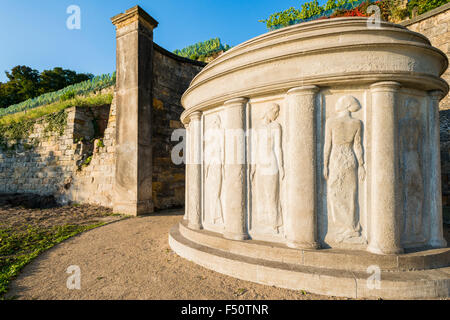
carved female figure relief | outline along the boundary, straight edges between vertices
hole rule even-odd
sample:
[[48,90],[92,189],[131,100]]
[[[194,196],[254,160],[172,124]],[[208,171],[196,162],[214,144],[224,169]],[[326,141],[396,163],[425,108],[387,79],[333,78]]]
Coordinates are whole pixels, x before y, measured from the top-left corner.
[[423,206],[424,188],[419,149],[420,139],[422,132],[420,121],[418,120],[419,112],[419,102],[415,99],[409,99],[406,103],[406,116],[400,122],[400,138],[401,162],[400,166],[401,170],[403,185],[403,190],[402,194],[403,198],[404,218],[403,239],[409,241],[418,241],[425,240],[421,237],[422,233],[422,220]]
[[327,181],[327,193],[328,209],[332,219],[335,230],[335,242],[358,242],[357,238],[361,237],[361,228],[358,217],[357,206],[358,176],[361,181],[365,179],[365,172],[363,155],[362,136],[362,122],[351,117],[351,113],[360,109],[360,105],[354,97],[347,95],[339,99],[336,105],[337,116],[326,121],[326,131],[324,153],[324,177]]
[[207,143],[208,148],[205,152],[206,161],[205,186],[209,196],[209,202],[207,206],[210,218],[213,224],[224,223],[223,215],[222,196],[222,189],[224,173],[224,136],[220,118],[217,114],[213,119],[212,127],[207,132],[209,142]]
[[279,228],[283,225],[283,221],[280,202],[280,184],[284,177],[284,171],[282,145],[282,132],[281,125],[275,121],[279,117],[280,108],[278,104],[272,103],[263,117],[262,124],[256,132],[256,162],[251,171],[251,178],[254,182],[257,199],[256,203],[260,206],[257,208],[258,218],[258,224],[269,227],[276,233],[279,233]]

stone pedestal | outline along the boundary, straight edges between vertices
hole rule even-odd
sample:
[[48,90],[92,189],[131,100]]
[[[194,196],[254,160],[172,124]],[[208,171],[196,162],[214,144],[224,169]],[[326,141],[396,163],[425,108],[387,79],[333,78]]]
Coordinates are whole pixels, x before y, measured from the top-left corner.
[[294,248],[315,249],[319,247],[316,237],[317,233],[316,200],[317,189],[316,188],[316,132],[315,123],[316,101],[316,95],[319,90],[317,86],[307,86],[290,89],[287,93],[286,102],[288,110],[288,148],[286,165],[288,174],[287,179],[287,199],[286,222],[286,237],[288,246]]
[[233,240],[243,240],[248,239],[247,226],[247,218],[246,214],[247,210],[247,200],[246,196],[247,192],[246,175],[246,141],[245,137],[246,121],[246,114],[245,112],[248,99],[243,98],[240,98],[224,102],[225,112],[224,118],[225,122],[225,162],[224,169],[225,173],[224,186],[224,199],[223,203],[225,228],[224,237]]
[[403,252],[400,242],[400,223],[398,186],[399,188],[399,171],[398,167],[399,159],[398,153],[397,112],[397,108],[399,104],[397,93],[401,86],[398,82],[380,82],[371,86],[372,100],[372,163],[371,173],[373,171],[372,182],[372,205],[370,225],[369,251],[378,254],[397,254]]
[[114,190],[114,211],[121,214],[137,215],[153,212],[152,195],[152,151],[151,130],[152,108],[152,84],[150,80],[152,73],[153,36],[153,29],[159,24],[138,6],[112,18],[112,22],[116,27],[117,53],[117,78],[116,82],[117,118],[115,183]]

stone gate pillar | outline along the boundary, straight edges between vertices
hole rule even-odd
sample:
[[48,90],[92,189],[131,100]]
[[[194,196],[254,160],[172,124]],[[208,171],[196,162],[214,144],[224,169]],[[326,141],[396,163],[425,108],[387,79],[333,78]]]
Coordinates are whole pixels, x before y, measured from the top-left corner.
[[224,102],[225,126],[225,161],[224,200],[224,212],[225,228],[224,237],[233,240],[243,240],[248,239],[248,235],[246,222],[247,218],[247,198],[246,194],[247,190],[246,179],[246,135],[245,131],[246,127],[246,107],[248,99],[242,98],[238,98]]
[[317,86],[304,86],[289,90],[286,96],[288,112],[288,134],[287,171],[287,193],[287,213],[285,226],[286,230],[287,246],[294,248],[314,249],[319,247],[317,240],[316,193],[316,144],[315,123],[316,95],[319,90]]
[[152,147],[151,143],[152,81],[153,29],[157,27],[158,23],[138,6],[112,18],[112,22],[116,27],[116,40],[117,44],[116,67],[117,130],[116,137],[116,161],[114,195],[114,211],[122,214],[137,215],[153,212],[152,193]]
[[397,118],[397,112],[396,108],[398,107],[397,93],[401,86],[398,82],[380,82],[371,85],[372,99],[372,156],[371,177],[372,185],[370,233],[368,251],[378,254],[398,254],[404,252],[401,246],[400,213],[398,206],[398,181],[400,181],[398,164],[399,165]]
[[440,139],[439,114],[439,102],[444,96],[443,92],[438,90],[439,91],[433,91],[429,93],[430,98],[430,102],[429,110],[430,114],[429,119],[430,141],[430,158],[431,175],[430,180],[432,181],[431,185],[430,202],[430,220],[431,228],[429,244],[434,247],[446,247],[447,243],[443,236],[442,198],[441,179]]
[[201,209],[202,195],[201,197],[202,179],[202,134],[201,123],[202,113],[197,111],[191,114],[190,118],[188,134],[189,143],[189,153],[188,151],[189,158],[186,165],[187,167],[187,173],[189,184],[189,194],[187,202],[188,218],[188,224],[189,228],[197,230],[202,229]]

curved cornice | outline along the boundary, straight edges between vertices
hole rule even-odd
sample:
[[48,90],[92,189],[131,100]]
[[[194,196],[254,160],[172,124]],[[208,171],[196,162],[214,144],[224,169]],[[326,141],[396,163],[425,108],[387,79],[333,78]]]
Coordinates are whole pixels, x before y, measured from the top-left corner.
[[[261,95],[285,92],[293,87],[309,85],[325,86],[361,84],[370,84],[381,81],[395,81],[405,85],[426,90],[440,90],[447,94],[449,87],[440,77],[448,67],[448,59],[442,51],[433,47],[425,36],[411,31],[402,26],[382,21],[379,29],[367,28],[368,18],[338,18],[333,19],[309,22],[273,31],[249,40],[231,49],[206,66],[192,81],[191,85],[182,97],[182,104],[187,110],[183,113],[183,117],[196,110],[207,109],[222,104],[228,100],[243,97],[252,98]],[[334,64],[328,57],[339,57],[341,61]],[[318,70],[307,64],[312,61],[318,65]],[[358,66],[367,57],[367,66]],[[292,76],[289,72],[292,64]]]

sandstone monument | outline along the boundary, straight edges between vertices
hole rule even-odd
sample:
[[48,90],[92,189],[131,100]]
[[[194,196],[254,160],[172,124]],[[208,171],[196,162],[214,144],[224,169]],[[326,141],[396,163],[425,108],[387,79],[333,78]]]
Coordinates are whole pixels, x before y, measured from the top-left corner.
[[[448,92],[449,86],[441,77],[448,67],[447,55],[432,46],[426,37],[396,24],[381,22],[378,27],[365,18],[337,18],[305,23],[270,32],[240,44],[208,64],[194,79],[181,100],[185,110],[180,118],[187,128],[186,209],[185,220],[172,229],[169,237],[170,245],[178,254],[203,266],[225,274],[260,283],[336,296],[398,298],[448,297],[450,288],[450,251],[443,236],[439,133],[439,102]],[[380,286],[369,285],[370,270],[380,270]]]

